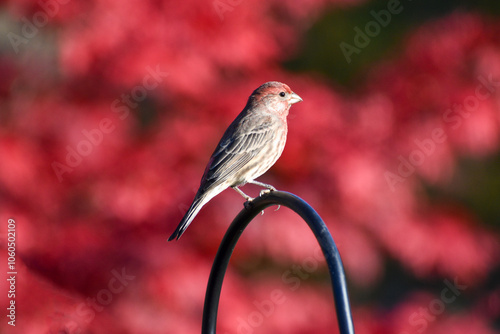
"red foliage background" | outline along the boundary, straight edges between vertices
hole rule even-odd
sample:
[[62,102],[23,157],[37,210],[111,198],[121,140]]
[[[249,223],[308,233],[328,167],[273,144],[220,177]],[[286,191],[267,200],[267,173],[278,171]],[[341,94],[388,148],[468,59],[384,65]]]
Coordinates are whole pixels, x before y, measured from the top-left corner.
[[[0,324],[1,333],[199,333],[204,295],[211,264],[226,227],[242,206],[242,197],[229,190],[206,205],[179,242],[165,242],[191,201],[208,158],[226,127],[242,108],[252,90],[268,80],[284,81],[305,100],[291,109],[287,148],[279,161],[261,180],[308,200],[327,223],[340,250],[348,275],[356,333],[495,333],[500,312],[498,221],[487,221],[466,204],[449,197],[437,201],[427,189],[475,189],[461,168],[464,158],[477,166],[500,153],[500,23],[488,16],[472,11],[456,11],[414,26],[398,46],[398,51],[366,68],[354,88],[346,88],[320,73],[294,71],[282,65],[304,49],[308,30],[326,10],[363,5],[362,1],[138,1],[0,1],[4,40],[0,47],[0,246],[0,263],[7,269],[7,220],[16,220],[16,327],[7,324],[8,284],[0,279],[0,298],[4,316]],[[337,329],[327,271],[311,232],[292,212],[282,207],[278,212],[269,209],[252,223],[237,247],[224,284],[218,321],[219,333],[335,333]],[[258,189],[248,185],[245,189],[256,196]]]

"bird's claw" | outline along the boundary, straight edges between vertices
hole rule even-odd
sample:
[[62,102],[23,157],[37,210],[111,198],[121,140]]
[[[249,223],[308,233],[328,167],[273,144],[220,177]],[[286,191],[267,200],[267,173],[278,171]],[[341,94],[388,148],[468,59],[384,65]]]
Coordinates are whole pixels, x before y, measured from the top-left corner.
[[260,191],[259,196],[260,197],[273,191],[277,191],[276,190],[273,186],[273,188],[264,189]]
[[[259,194],[259,198],[260,197],[273,191],[277,191],[277,189],[271,186],[269,186],[269,188],[261,190]],[[249,210],[250,209],[252,208],[252,202],[254,199],[255,198],[247,197],[246,196],[247,201],[244,204],[245,209]],[[261,211],[261,215],[265,214],[264,213],[264,211],[265,210]],[[278,208],[274,211],[277,211],[280,207],[279,205]]]
[[[255,199],[252,198],[248,199],[245,203],[244,201],[244,206],[246,210],[248,210],[252,209],[253,205],[253,200]],[[262,216],[264,214],[264,210],[262,210],[261,213]]]

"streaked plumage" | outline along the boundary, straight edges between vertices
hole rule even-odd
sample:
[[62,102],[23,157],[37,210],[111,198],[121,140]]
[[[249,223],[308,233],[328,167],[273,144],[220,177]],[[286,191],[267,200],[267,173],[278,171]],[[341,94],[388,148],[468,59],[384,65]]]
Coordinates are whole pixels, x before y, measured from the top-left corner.
[[192,204],[175,231],[168,240],[179,239],[183,233],[203,206],[214,197],[229,187],[233,188],[249,201],[253,199],[242,192],[238,187],[247,183],[253,183],[265,187],[270,190],[276,190],[272,186],[255,181],[255,179],[267,171],[278,159],[282,153],[286,142],[287,128],[287,116],[291,105],[302,100],[297,94],[293,93],[287,85],[277,82],[268,82],[256,89],[249,98],[245,107],[227,129],[212,155],[207,165],[198,191]]

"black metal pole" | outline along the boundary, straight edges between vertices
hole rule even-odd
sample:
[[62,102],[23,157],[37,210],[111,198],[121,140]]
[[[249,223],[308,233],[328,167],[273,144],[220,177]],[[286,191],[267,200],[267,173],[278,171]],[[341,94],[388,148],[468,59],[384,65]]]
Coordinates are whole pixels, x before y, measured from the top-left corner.
[[222,241],[215,258],[208,282],[203,313],[202,328],[202,334],[215,334],[218,308],[221,290],[225,273],[231,256],[239,238],[250,221],[263,210],[272,205],[282,205],[291,209],[305,220],[313,232],[319,243],[327,262],[331,278],[339,328],[341,334],[353,334],[354,330],[348,297],[346,280],[341,258],[333,239],[324,222],[312,207],[305,201],[293,194],[279,191],[272,191],[257,198],[239,213],[228,229]]

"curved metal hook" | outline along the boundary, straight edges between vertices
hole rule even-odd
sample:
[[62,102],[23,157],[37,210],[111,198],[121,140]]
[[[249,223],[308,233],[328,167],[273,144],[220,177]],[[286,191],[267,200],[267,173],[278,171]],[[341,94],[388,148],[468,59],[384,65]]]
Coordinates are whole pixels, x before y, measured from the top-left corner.
[[202,334],[215,334],[219,301],[224,276],[231,256],[239,238],[250,221],[263,210],[272,205],[282,205],[288,207],[305,220],[313,232],[319,243],[325,257],[329,269],[337,315],[338,324],[341,334],[355,334],[349,302],[345,275],[340,255],[331,235],[322,219],[309,204],[294,194],[280,191],[272,191],[255,199],[240,212],[229,227],[222,241],[215,258],[208,282],[203,313],[202,328]]

